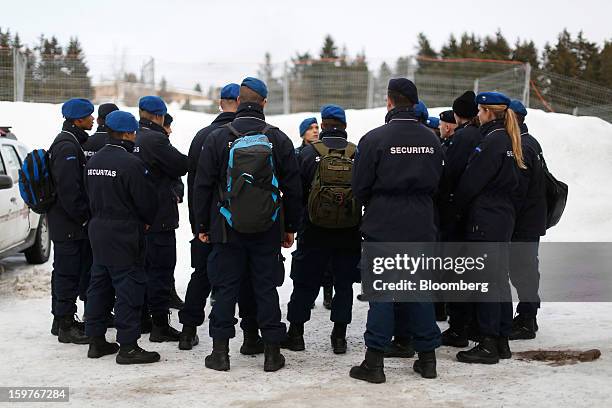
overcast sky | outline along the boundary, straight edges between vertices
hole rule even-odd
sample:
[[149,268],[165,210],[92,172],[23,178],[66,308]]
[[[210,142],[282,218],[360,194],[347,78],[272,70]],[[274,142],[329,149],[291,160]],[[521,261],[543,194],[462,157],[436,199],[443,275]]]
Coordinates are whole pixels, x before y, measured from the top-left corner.
[[[296,51],[317,53],[325,35],[329,32],[340,45],[345,44],[352,55],[363,49],[371,61],[386,59],[392,61],[398,56],[413,53],[417,34],[423,31],[437,50],[452,32],[459,35],[466,30],[481,35],[494,34],[499,27],[509,41],[514,42],[517,37],[534,40],[540,49],[548,41],[553,42],[564,27],[574,34],[582,29],[589,40],[601,43],[612,38],[612,2],[587,0],[569,2],[528,0],[498,1],[398,1],[394,0],[362,2],[356,1],[313,0],[307,1],[256,0],[218,1],[174,0],[108,0],[86,1],[69,0],[35,1],[5,1],[1,6],[2,28],[19,32],[23,42],[33,45],[40,33],[56,36],[65,44],[70,36],[77,35],[81,41],[96,80],[104,72],[112,71],[112,61],[116,65],[120,55],[125,54],[128,67],[136,66],[148,55],[156,58],[158,75],[166,71],[170,82],[184,86],[197,80],[226,75],[230,71],[248,74],[262,59],[266,51],[271,52],[273,60],[279,62],[294,56]],[[243,64],[244,69],[234,68]]]

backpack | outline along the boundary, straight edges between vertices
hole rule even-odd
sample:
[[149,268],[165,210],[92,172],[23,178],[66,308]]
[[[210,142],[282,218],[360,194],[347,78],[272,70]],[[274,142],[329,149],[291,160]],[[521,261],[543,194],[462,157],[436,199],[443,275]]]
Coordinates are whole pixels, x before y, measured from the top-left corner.
[[320,158],[314,177],[308,199],[308,213],[310,221],[317,226],[327,228],[348,228],[357,226],[361,218],[361,206],[357,202],[353,194],[351,185],[353,161],[356,150],[356,146],[348,141],[345,149],[330,149],[321,140],[311,144]]
[[46,213],[51,207],[55,201],[56,196],[54,184],[50,172],[49,153],[43,149],[38,149],[29,153],[23,162],[22,167],[19,171],[19,181],[20,195],[28,207],[36,213],[41,214]]
[[225,218],[229,226],[241,233],[255,233],[267,231],[276,221],[279,217],[280,207],[280,195],[278,180],[275,174],[272,152],[273,145],[265,134],[271,128],[268,124],[261,132],[248,132],[244,134],[240,133],[228,123],[228,128],[236,138],[230,145],[227,165],[226,190],[224,191],[220,188],[221,201],[220,212]]
[[566,205],[568,194],[568,185],[556,179],[550,172],[542,154],[543,168],[545,181],[545,185],[547,205],[547,217],[546,228],[548,229],[556,225],[560,220]]

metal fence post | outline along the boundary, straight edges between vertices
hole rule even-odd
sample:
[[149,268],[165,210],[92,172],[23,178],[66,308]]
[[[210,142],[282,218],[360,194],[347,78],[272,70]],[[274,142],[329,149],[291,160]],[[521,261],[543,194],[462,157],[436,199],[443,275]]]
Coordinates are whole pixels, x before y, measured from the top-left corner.
[[15,102],[24,101],[25,88],[26,66],[27,65],[25,56],[21,54],[20,50],[14,49],[13,50],[13,99]]
[[288,63],[286,62],[284,63],[283,72],[283,113],[285,114],[289,114],[290,112],[289,87],[289,74]]
[[368,71],[368,77],[367,92],[366,109],[370,109],[374,107],[374,76],[372,72],[373,71]]
[[474,88],[473,90],[475,94],[478,94],[479,92],[479,85],[480,79],[478,78],[477,77],[474,81]]
[[531,67],[530,63],[526,62],[524,66],[525,73],[525,78],[523,94],[523,103],[526,108],[530,108],[530,94],[531,72]]

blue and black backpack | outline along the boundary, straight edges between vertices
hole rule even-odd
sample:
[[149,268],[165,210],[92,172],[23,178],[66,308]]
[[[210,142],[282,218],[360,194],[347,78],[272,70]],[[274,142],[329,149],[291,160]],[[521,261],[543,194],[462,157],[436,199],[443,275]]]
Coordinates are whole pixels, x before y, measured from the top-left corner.
[[28,154],[23,162],[21,170],[19,172],[19,179],[20,195],[28,207],[33,211],[39,214],[46,213],[52,206],[56,198],[54,184],[50,172],[49,154],[43,149],[36,149]]
[[267,231],[278,219],[281,205],[281,201],[278,180],[275,174],[272,151],[273,145],[265,134],[271,128],[268,124],[262,131],[249,132],[242,134],[229,124],[228,128],[235,137],[229,148],[226,183],[225,191],[220,187],[221,195],[220,213],[224,216],[229,226],[241,233],[255,233]]

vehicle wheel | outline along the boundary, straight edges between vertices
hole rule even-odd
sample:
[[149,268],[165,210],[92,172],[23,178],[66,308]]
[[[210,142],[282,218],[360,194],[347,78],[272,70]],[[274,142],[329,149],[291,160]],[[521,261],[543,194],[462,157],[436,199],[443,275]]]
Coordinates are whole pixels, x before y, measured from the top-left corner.
[[31,264],[40,264],[44,263],[49,259],[50,253],[50,242],[46,215],[42,214],[40,218],[39,225],[37,229],[35,242],[34,242],[33,246],[24,251],[27,262]]

